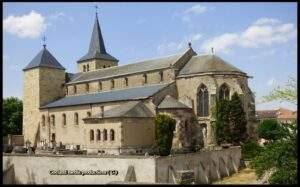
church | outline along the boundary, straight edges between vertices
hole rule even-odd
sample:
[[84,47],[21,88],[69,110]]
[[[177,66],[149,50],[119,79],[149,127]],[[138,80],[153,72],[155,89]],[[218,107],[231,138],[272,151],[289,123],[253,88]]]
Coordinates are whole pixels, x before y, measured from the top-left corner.
[[155,128],[154,119],[157,114],[167,114],[176,120],[172,149],[184,149],[194,144],[204,148],[214,144],[213,135],[211,126],[213,119],[211,110],[218,99],[230,99],[233,93],[237,92],[242,100],[247,122],[247,132],[250,137],[254,133],[255,115],[255,107],[254,96],[248,85],[248,80],[250,76],[214,54],[199,54],[192,48],[191,44],[187,45],[186,51],[177,54],[158,58],[148,59],[126,65],[119,65],[119,60],[106,50],[97,14],[96,15],[88,51],[84,56],[77,61],[78,73],[68,73],[61,63],[60,64],[44,45],[42,49],[24,69],[23,114],[23,133],[25,142],[30,145],[40,147],[53,142],[65,145],[69,147],[76,146],[83,150],[105,154],[145,153],[153,147],[155,140]]

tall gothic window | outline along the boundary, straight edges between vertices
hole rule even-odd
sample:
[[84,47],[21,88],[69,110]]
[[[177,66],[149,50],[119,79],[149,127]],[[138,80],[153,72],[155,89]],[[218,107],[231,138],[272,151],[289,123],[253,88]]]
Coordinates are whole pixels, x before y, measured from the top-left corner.
[[146,84],[147,82],[147,74],[143,74],[143,80],[144,78],[143,83]]
[[86,72],[86,65],[83,65],[83,72]]
[[224,99],[228,100],[229,98],[230,92],[229,88],[225,82],[224,85],[223,83],[219,89],[219,100]]
[[126,76],[125,81],[125,85],[128,86],[128,78]]
[[89,65],[87,63],[87,71],[89,71]]
[[197,96],[197,115],[201,117],[208,116],[208,109],[209,111],[208,102],[209,102],[208,98],[208,94],[207,87],[203,84],[201,84],[201,86],[199,88]]

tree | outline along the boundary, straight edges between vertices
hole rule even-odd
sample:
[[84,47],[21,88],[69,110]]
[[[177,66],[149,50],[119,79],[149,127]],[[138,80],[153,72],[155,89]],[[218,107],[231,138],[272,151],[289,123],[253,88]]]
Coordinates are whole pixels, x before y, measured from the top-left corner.
[[230,106],[229,101],[225,100],[218,100],[216,104],[216,115],[215,113],[216,118],[214,123],[215,139],[217,144],[219,145],[222,143],[227,143],[231,142],[230,127],[229,115],[230,111]]
[[156,145],[158,149],[159,155],[164,156],[165,156],[169,155],[172,147],[173,133],[173,132],[175,128],[176,121],[167,115],[164,115],[160,114],[156,116],[155,121],[155,139]]
[[270,102],[278,100],[281,101],[286,101],[294,104],[297,105],[297,82],[295,78],[291,77],[289,77],[288,81],[285,86],[285,88],[282,88],[278,87],[272,91],[271,92],[270,94],[263,97],[264,100],[262,101],[266,102]]
[[5,136],[8,134],[22,134],[22,123],[23,109],[23,105],[21,100],[15,97],[10,97],[8,98],[4,98],[3,101],[3,135]]
[[257,130],[258,136],[259,138],[263,138],[268,140],[272,140],[273,141],[281,138],[285,132],[281,125],[279,124],[277,120],[267,119],[265,120],[263,120],[258,126]]
[[231,131],[232,142],[239,145],[241,141],[242,141],[246,140],[247,136],[247,122],[241,100],[237,93],[235,92],[232,96],[231,100],[230,101],[230,117],[229,115],[230,125],[232,130]]

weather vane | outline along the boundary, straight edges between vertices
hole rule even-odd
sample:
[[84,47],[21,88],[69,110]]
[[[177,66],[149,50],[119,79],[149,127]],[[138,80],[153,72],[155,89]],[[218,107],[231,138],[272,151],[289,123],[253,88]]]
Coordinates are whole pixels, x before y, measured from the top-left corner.
[[46,48],[46,39],[45,34],[42,38],[43,42],[43,47]]
[[96,15],[98,15],[98,7],[96,3],[95,8]]
[[214,48],[212,46],[211,51],[212,49],[212,54],[214,54]]

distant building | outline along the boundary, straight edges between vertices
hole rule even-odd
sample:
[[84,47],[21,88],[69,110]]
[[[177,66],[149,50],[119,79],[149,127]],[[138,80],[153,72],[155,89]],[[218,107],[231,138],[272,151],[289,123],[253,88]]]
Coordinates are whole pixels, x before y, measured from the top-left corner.
[[276,110],[260,110],[256,111],[257,120],[262,121],[266,119],[272,119],[280,121],[278,122],[286,123],[290,123],[296,120],[297,118],[297,111],[292,111],[287,109],[281,108],[280,108]]

